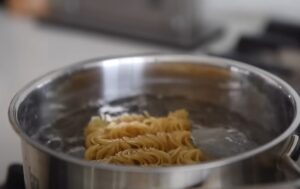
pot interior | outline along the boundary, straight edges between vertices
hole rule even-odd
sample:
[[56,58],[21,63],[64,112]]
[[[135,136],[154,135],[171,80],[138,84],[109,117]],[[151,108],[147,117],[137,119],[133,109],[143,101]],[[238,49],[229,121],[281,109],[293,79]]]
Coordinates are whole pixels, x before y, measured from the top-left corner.
[[141,113],[147,110],[151,115],[164,116],[170,111],[183,108],[189,111],[193,126],[192,132],[194,143],[200,148],[213,160],[236,155],[251,150],[269,142],[277,137],[283,132],[288,129],[295,115],[295,103],[283,85],[257,70],[224,61],[218,62],[208,59],[161,58],[131,57],[98,61],[77,65],[69,69],[52,73],[36,83],[20,95],[17,110],[17,116],[18,126],[23,132],[34,140],[53,150],[77,157],[82,159],[84,150],[83,139],[83,130],[92,115],[111,117],[126,113]]

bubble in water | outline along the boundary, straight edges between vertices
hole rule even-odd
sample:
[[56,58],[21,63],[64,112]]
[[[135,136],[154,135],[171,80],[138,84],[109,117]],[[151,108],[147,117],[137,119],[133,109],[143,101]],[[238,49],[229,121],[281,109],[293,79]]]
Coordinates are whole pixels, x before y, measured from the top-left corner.
[[52,149],[54,149],[58,151],[61,151],[63,147],[63,143],[61,139],[62,138],[56,137],[54,137],[50,139],[46,142],[46,146],[47,146]]

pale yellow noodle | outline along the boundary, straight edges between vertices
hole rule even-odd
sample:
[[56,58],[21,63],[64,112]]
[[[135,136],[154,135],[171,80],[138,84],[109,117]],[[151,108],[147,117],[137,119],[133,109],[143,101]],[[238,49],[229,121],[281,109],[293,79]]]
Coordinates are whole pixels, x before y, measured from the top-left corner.
[[161,132],[169,132],[181,130],[181,131],[185,130],[189,130],[191,126],[189,120],[183,119],[179,119],[175,117],[168,117],[166,118],[150,118],[145,120],[144,123],[148,125],[151,129],[150,129],[152,133]]
[[177,165],[194,164],[204,160],[202,152],[200,150],[193,148],[182,146],[168,152],[164,152],[164,151],[153,148],[128,149],[123,151],[118,152],[116,155],[100,160],[101,161],[108,163],[118,164],[131,165],[153,166],[164,165]]
[[192,148],[184,146],[181,146],[176,149],[172,150],[168,152],[170,155],[172,160],[172,164],[182,165],[187,164],[192,164],[206,160],[205,159],[203,154],[199,149],[195,148]]
[[174,112],[170,112],[167,117],[153,117],[146,113],[143,115],[131,114],[133,115],[123,115],[110,122],[106,122],[99,117],[92,117],[92,118],[85,130],[85,144],[86,148],[85,155],[85,159],[90,160],[96,160],[109,163],[148,166],[160,166],[176,164],[176,165],[191,164],[206,160],[203,154],[199,149],[195,148],[191,140],[191,124],[188,117],[188,112],[185,110],[178,110]]
[[[106,127],[101,126],[97,127],[97,123],[92,122],[95,120],[99,123],[99,119],[93,118],[86,128],[85,133],[86,138],[91,138],[87,135],[97,132],[96,136],[97,135],[102,138],[112,139],[124,137],[134,137],[139,135],[143,135],[148,133],[153,134],[159,132],[169,132],[181,130],[189,130],[191,126],[190,122],[187,118],[187,111],[180,110],[175,112],[168,115],[168,117],[158,118],[152,117],[146,118],[139,122],[135,118],[131,121],[127,122],[128,121],[120,122],[123,118],[119,118],[117,122],[110,122]],[[123,117],[127,120],[131,120],[127,116]],[[133,116],[136,117],[137,115]]]
[[172,162],[171,158],[169,154],[163,151],[153,148],[141,148],[139,149],[129,149],[122,151],[118,152],[115,156],[112,156],[108,158],[103,159],[104,162],[116,164],[137,165],[149,166],[150,165],[168,165]]
[[[160,150],[167,151],[176,148],[180,146],[184,146],[193,147],[191,139],[190,132],[186,131],[176,131],[171,133],[157,133],[156,135],[152,134],[140,135],[136,137],[132,138],[125,137],[118,139],[105,139],[97,136],[97,135],[93,136],[89,135],[89,137],[94,137],[87,140],[87,144],[86,145],[87,149],[85,153],[85,158],[89,160],[97,159],[101,159],[115,154],[120,151],[127,149],[134,148],[155,148]],[[88,148],[95,145],[97,147]]]
[[87,149],[85,152],[85,159],[89,160],[93,160],[102,159],[111,156],[115,155],[117,152],[125,150],[130,148],[130,144],[126,143],[119,139],[118,138],[115,142],[107,143],[104,145],[98,145],[100,144],[93,145],[87,148]]

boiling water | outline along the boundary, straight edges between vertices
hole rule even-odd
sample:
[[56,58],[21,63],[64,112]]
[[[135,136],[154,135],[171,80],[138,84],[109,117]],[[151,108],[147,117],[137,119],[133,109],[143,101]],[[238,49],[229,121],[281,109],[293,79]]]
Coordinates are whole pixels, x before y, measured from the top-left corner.
[[183,108],[188,110],[193,124],[192,135],[195,145],[200,148],[209,156],[213,158],[219,158],[231,156],[254,148],[258,146],[260,140],[256,139],[256,134],[259,130],[251,129],[251,133],[249,130],[250,127],[259,129],[259,125],[255,125],[242,117],[238,114],[218,106],[182,97],[150,96],[152,95],[142,95],[116,100],[111,102],[80,109],[73,112],[61,119],[55,121],[47,126],[43,127],[36,133],[32,136],[33,139],[56,151],[68,154],[79,158],[83,158],[84,148],[84,143],[83,130],[92,115],[100,115],[107,119],[111,119],[116,116],[126,113],[142,113],[147,110],[152,116],[166,116],[168,112]]

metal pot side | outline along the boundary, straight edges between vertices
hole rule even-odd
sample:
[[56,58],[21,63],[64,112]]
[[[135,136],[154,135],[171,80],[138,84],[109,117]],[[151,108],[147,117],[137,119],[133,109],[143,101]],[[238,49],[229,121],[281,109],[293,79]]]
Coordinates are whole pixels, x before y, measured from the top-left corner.
[[[278,169],[277,165],[288,139],[296,130],[300,121],[299,111],[300,103],[297,93],[286,83],[277,77],[259,69],[242,63],[229,60],[205,56],[175,55],[154,55],[99,59],[92,60],[54,71],[34,81],[17,93],[11,103],[9,110],[10,121],[16,131],[22,138],[23,157],[26,186],[29,189],[41,188],[46,189],[77,189],[81,188],[128,189],[136,189],[153,188],[157,189],[202,188],[229,188],[250,186],[257,187],[262,184],[281,183],[287,179],[286,175]],[[257,140],[259,147],[234,155],[197,165],[151,168],[97,164],[89,162],[57,152],[39,143],[32,138],[41,125],[48,125],[53,119],[66,115],[78,107],[84,107],[91,102],[99,102],[99,99],[108,101],[141,93],[172,94],[196,98],[206,103],[212,103],[240,114],[259,126],[247,128],[242,128]]]

